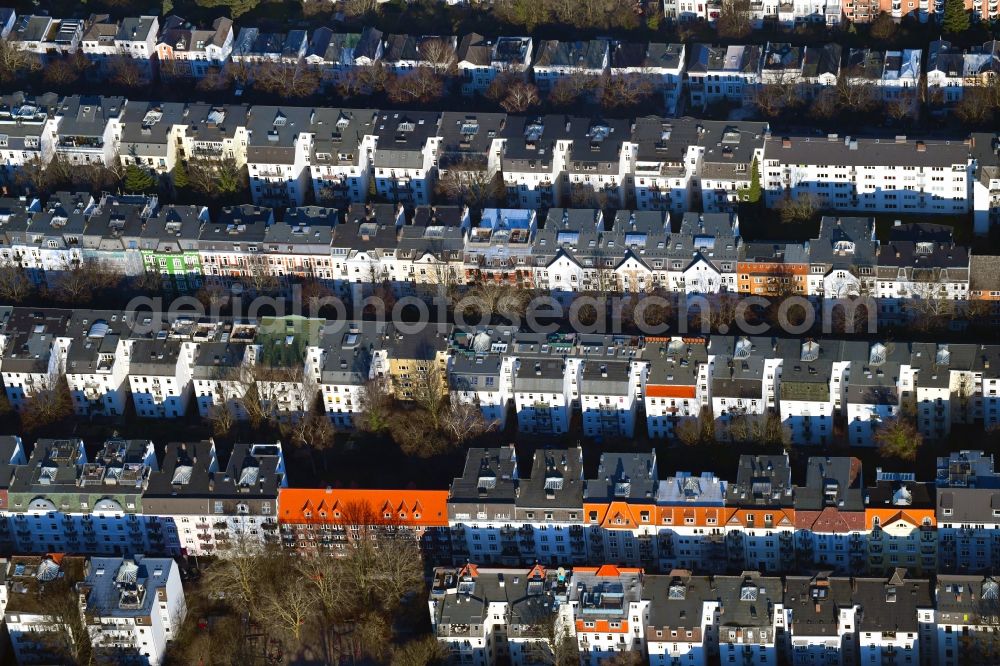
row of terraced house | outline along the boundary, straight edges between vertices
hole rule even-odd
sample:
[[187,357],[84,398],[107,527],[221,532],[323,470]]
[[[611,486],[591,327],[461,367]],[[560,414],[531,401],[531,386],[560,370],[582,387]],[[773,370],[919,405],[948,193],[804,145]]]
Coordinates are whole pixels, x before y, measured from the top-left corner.
[[486,420],[502,428],[513,413],[520,432],[553,435],[569,433],[575,422],[584,436],[598,439],[633,436],[642,423],[651,437],[675,439],[680,425],[706,421],[720,440],[742,441],[757,438],[764,428],[789,444],[874,446],[880,429],[899,419],[911,419],[926,440],[945,440],[955,427],[992,429],[1000,422],[1000,346],[987,344],[852,340],[731,335],[665,337],[598,333],[535,333],[497,325],[466,330],[443,324],[428,324],[417,331],[393,323],[361,320],[331,321],[296,316],[237,319],[115,311],[9,308],[0,309],[0,373],[9,404],[18,411],[66,380],[76,415],[120,417],[130,409],[143,418],[177,419],[195,407],[202,418],[216,418],[223,409],[236,419],[249,419],[244,398],[252,397],[266,415],[279,420],[298,420],[320,405],[338,428],[350,429],[363,412],[364,397],[374,382],[403,402],[412,399],[420,381],[440,381],[452,400],[477,406]]
[[252,199],[258,205],[299,206],[310,201],[339,206],[367,201],[370,190],[379,199],[413,205],[431,204],[439,181],[478,182],[490,177],[503,184],[509,206],[544,209],[569,203],[649,210],[720,212],[730,210],[747,198],[755,173],[770,207],[787,198],[812,197],[820,208],[843,212],[945,215],[974,213],[976,233],[987,233],[1000,211],[1000,141],[988,132],[953,140],[900,136],[776,135],[763,122],[660,118],[610,119],[551,114],[542,116],[458,112],[398,111],[318,107],[224,105],[130,100],[120,97],[9,94],[0,100],[0,154],[9,180],[28,164],[47,163],[56,157],[72,164],[137,165],[162,176],[171,172],[179,162],[225,160],[248,169]]
[[447,490],[320,488],[289,488],[281,444],[235,444],[227,461],[220,458],[212,441],[169,443],[159,458],[148,440],[109,440],[90,457],[81,439],[38,439],[28,458],[19,437],[2,439],[2,534],[6,551],[23,553],[148,554],[223,554],[234,546],[281,545],[307,555],[334,555],[355,538],[388,538],[397,533],[417,538],[429,562],[439,565],[473,563],[497,566],[575,566],[604,561],[665,572],[677,568],[709,572],[756,570],[779,573],[810,570],[887,575],[900,566],[915,574],[991,572],[1000,560],[999,474],[990,455],[966,450],[938,459],[935,480],[918,481],[913,473],[878,471],[865,479],[860,460],[849,457],[811,456],[797,484],[787,455],[742,455],[734,481],[710,473],[660,472],[656,453],[602,453],[597,469],[585,473],[582,448],[537,449],[528,468],[518,459],[516,446],[469,450],[464,468]]
[[59,192],[47,200],[0,198],[0,263],[20,269],[32,283],[53,285],[84,265],[128,278],[156,274],[168,292],[194,291],[205,285],[229,289],[236,283],[255,292],[288,291],[297,283],[316,280],[342,300],[368,297],[375,286],[387,286],[395,296],[427,296],[486,283],[545,291],[564,305],[581,293],[808,297],[815,301],[861,297],[871,300],[879,324],[905,324],[948,307],[957,311],[976,303],[980,315],[995,316],[1000,297],[996,255],[975,254],[955,242],[950,227],[921,223],[891,226],[884,241],[878,240],[874,217],[823,217],[817,236],[807,241],[744,241],[736,213],[667,213],[660,211],[620,210],[613,216],[592,208],[550,208],[543,224],[536,210],[378,204],[353,204],[343,209],[307,205],[286,210],[278,223],[273,209],[254,205],[223,207],[212,216],[206,206],[159,205],[157,197]]

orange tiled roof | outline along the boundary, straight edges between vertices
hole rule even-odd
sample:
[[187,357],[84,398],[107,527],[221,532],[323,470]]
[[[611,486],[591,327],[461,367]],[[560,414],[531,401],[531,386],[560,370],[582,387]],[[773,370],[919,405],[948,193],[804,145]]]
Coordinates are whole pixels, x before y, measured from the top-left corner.
[[645,395],[652,398],[696,398],[696,389],[694,384],[690,385],[663,385],[647,384]]
[[587,574],[592,574],[601,577],[618,577],[623,574],[638,574],[643,573],[643,569],[636,567],[622,567],[611,564],[605,564],[598,567],[573,567],[573,572]]
[[[739,525],[745,528],[766,529],[765,520],[765,516],[770,514],[772,517],[773,528],[784,527],[794,527],[795,521],[795,513],[794,509],[736,509],[728,519],[727,524],[732,525]],[[752,514],[754,519],[752,524],[747,520],[747,516]]]
[[893,508],[867,508],[865,514],[866,529],[871,529],[873,525],[873,519],[877,516],[882,527],[886,526],[901,520],[909,523],[917,527],[922,526],[925,518],[930,518],[930,526],[936,526],[935,508],[918,509],[910,507],[905,509]]
[[[633,529],[641,525],[652,524],[655,519],[656,506],[652,504],[632,504],[622,501],[614,501],[609,504],[601,503],[584,503],[584,514],[588,522],[592,522],[589,518],[591,512],[597,512],[597,524],[608,529]],[[641,517],[642,512],[647,512],[649,520],[643,521]]]
[[[735,509],[718,506],[701,507],[696,506],[673,505],[675,506],[657,506],[657,525],[661,525],[697,527],[723,527],[729,520]],[[692,523],[687,522],[687,518],[694,518]],[[709,522],[710,517],[714,522]]]
[[279,523],[331,522],[336,523],[358,516],[370,515],[379,520],[385,520],[386,514],[392,522],[407,526],[440,527],[448,526],[447,507],[448,490],[426,490],[323,489],[282,488],[279,493],[278,504]]

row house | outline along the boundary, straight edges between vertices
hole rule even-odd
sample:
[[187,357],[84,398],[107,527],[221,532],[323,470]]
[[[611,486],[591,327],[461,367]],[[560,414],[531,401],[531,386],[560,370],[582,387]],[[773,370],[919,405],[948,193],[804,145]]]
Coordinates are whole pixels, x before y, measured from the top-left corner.
[[485,94],[497,76],[507,76],[512,75],[522,79],[526,78],[531,62],[533,41],[531,37],[504,36],[492,37],[485,37],[476,33],[470,33],[461,38],[455,54],[458,70],[461,80],[461,91],[463,95]]
[[990,85],[1000,73],[1000,42],[991,40],[966,52],[945,40],[936,40],[929,45],[926,77],[928,93],[931,102],[938,106],[955,104],[963,99],[965,88],[976,88]]
[[[266,63],[298,64],[305,54],[307,45],[307,33],[303,30],[292,30],[287,33],[275,33],[263,32],[257,27],[243,27],[239,32],[233,44],[230,60],[234,66],[245,66],[252,67],[257,64]],[[253,70],[248,70],[251,79]]]
[[708,471],[697,476],[687,472],[679,472],[660,481],[656,495],[656,545],[659,571],[669,571],[675,569],[724,571],[729,567],[726,525],[733,511],[725,507],[728,483]]
[[866,489],[865,521],[868,532],[868,570],[873,573],[892,571],[898,567],[928,574],[937,571],[937,535],[935,511],[935,484],[916,481],[913,473],[884,472],[878,468],[875,485]]
[[52,93],[36,96],[19,93],[14,93],[0,97],[0,157],[2,161],[4,175],[8,178],[13,178],[20,168],[30,163],[48,163],[55,154],[55,141],[57,137],[55,114],[59,104],[58,97]]
[[121,133],[119,139],[119,156],[124,166],[135,165],[157,174],[166,174],[172,172],[177,163],[178,147],[182,142],[186,115],[185,104],[173,102],[135,102],[127,106],[122,118]]
[[536,450],[532,460],[530,474],[518,479],[516,497],[514,501],[514,524],[519,525],[517,532],[517,545],[522,562],[536,561],[550,567],[562,563],[584,564],[591,560],[582,522],[584,486],[583,450],[578,446],[564,449],[550,448]]
[[768,137],[765,141],[761,175],[767,204],[772,207],[785,199],[812,198],[827,209],[881,213],[921,211],[933,214],[956,214],[969,212],[970,206],[971,161],[968,146],[960,142],[909,138],[900,135],[893,140],[831,135],[823,139],[798,136]]
[[843,71],[847,85],[866,91],[871,99],[889,103],[899,103],[915,108],[919,100],[919,89],[921,82],[921,71],[922,51],[918,49],[910,49],[882,51],[864,48],[852,48],[848,52]]
[[[970,256],[967,248],[955,245],[950,227],[924,223],[904,225],[898,222],[890,230],[888,242],[879,248],[878,263],[878,283],[876,293],[880,300],[880,307],[893,306],[901,311],[905,309],[907,297],[915,300],[968,301]],[[919,309],[919,304],[914,303],[915,309]]]
[[466,267],[465,280],[473,284],[480,280],[509,282],[527,287],[534,286],[535,272],[533,268],[532,250],[538,229],[537,212],[533,209],[499,209],[491,208],[483,210],[478,226],[472,227],[467,236],[463,261]]
[[248,126],[248,117],[249,109],[244,105],[214,105],[202,103],[191,103],[186,105],[184,115],[183,131],[179,144],[177,157],[182,160],[196,160],[207,165],[220,160],[230,161],[238,168],[246,164],[249,139]]
[[791,471],[787,454],[773,456],[741,456],[736,481],[726,485],[726,507],[734,510],[728,517],[724,528],[730,567],[748,568],[755,563],[760,570],[771,572],[789,570],[795,561],[795,526],[794,487],[791,481]]
[[16,22],[8,37],[14,47],[36,55],[43,63],[52,57],[75,53],[79,47],[83,36],[84,24],[83,19],[61,19],[43,15],[25,15],[17,17]]
[[509,352],[513,342],[514,331],[507,328],[496,328],[472,332],[456,331],[452,339],[452,350],[448,372],[450,399],[477,406],[488,423],[494,423],[500,431],[506,427],[509,405],[513,397],[513,375],[515,359]]
[[225,17],[216,18],[209,28],[200,28],[175,15],[170,15],[165,18],[154,48],[160,75],[169,78],[177,77],[204,78],[211,70],[220,71],[229,60],[232,53],[235,35],[232,20]]
[[66,371],[66,354],[71,341],[69,334],[69,325],[72,314],[69,310],[51,310],[40,312],[8,309],[3,312],[4,330],[2,337],[2,359],[0,371],[7,399],[12,408],[18,411],[23,409],[27,400],[40,393],[54,389],[60,378]]
[[383,57],[384,50],[383,33],[373,27],[366,27],[359,33],[341,33],[325,27],[314,30],[303,59],[306,64],[318,70],[324,84],[336,86],[348,82],[352,73],[361,68],[371,66]]
[[165,289],[183,292],[200,288],[203,274],[198,247],[198,238],[202,224],[210,220],[208,207],[191,205],[187,206],[169,204],[158,207],[154,214],[146,219],[139,239],[140,251],[145,271],[160,275]]
[[810,270],[810,246],[804,243],[760,242],[744,242],[739,245],[739,256],[737,264],[738,282],[738,293],[763,296],[807,295],[809,287],[808,278]]
[[461,188],[467,186],[470,190],[484,186],[487,182],[495,185],[501,166],[500,134],[505,129],[507,118],[506,114],[482,113],[443,112],[440,125],[440,139],[437,163],[439,177],[449,182],[449,187]]
[[570,635],[572,618],[567,603],[570,582],[562,571],[548,570],[540,564],[526,570],[493,568],[469,563],[460,568],[442,568],[434,570],[428,602],[432,631],[451,662],[487,666],[498,662],[525,665],[552,658],[554,650],[547,627],[554,626],[557,636]]
[[733,103],[741,105],[748,101],[752,92],[760,81],[760,66],[763,49],[757,45],[741,45],[719,46],[699,43],[692,45],[687,68],[687,75],[690,103],[693,108],[705,109],[709,106],[720,103]]
[[606,453],[601,455],[596,478],[586,480],[583,499],[583,524],[588,543],[589,561],[612,561],[634,566],[655,561],[657,550],[655,518],[657,493],[659,482],[655,450],[648,453]]
[[120,416],[125,414],[128,398],[129,356],[127,350],[134,314],[124,313],[78,310],[73,312],[67,333],[71,339],[66,352],[65,375],[75,413],[80,416]]
[[469,449],[462,475],[454,479],[450,486],[447,503],[448,523],[451,529],[451,540],[454,561],[475,561],[487,563],[516,563],[521,557],[516,527],[514,527],[518,474],[517,458],[514,446],[491,449]]
[[569,41],[547,40],[540,41],[534,55],[533,70],[535,84],[544,92],[550,92],[559,81],[576,77],[595,79],[601,77],[609,67],[611,50],[609,40],[595,39],[588,41]]
[[868,557],[865,521],[866,496],[861,461],[853,457],[815,457],[808,458],[805,484],[795,486],[793,502],[795,513],[795,550],[798,566],[811,569],[828,570],[843,575],[866,570]]
[[458,41],[457,36],[439,36],[431,35],[417,36],[406,34],[391,34],[386,39],[381,62],[387,70],[397,75],[405,75],[415,69],[424,67],[436,70],[446,71],[455,64],[456,52]]
[[509,204],[522,208],[537,209],[559,205],[562,201],[564,176],[567,168],[568,152],[572,139],[571,132],[572,126],[566,117],[556,115],[539,117],[521,116],[508,118],[500,137],[502,159],[501,166]]
[[647,432],[651,437],[673,439],[677,438],[677,427],[683,422],[698,422],[704,410],[708,409],[708,379],[711,368],[705,339],[673,337],[657,340],[647,338],[643,359],[647,366],[643,398]]
[[55,156],[72,164],[96,164],[111,165],[116,162],[122,128],[123,115],[127,101],[121,97],[78,96],[64,97],[54,114],[58,130],[58,139],[55,143]]
[[774,353],[779,359],[779,364],[775,371],[775,390],[778,400],[778,411],[784,434],[796,443],[825,445],[833,440],[834,418],[842,406],[845,396],[844,378],[851,365],[843,356],[842,350],[836,342],[808,340],[802,343],[795,340],[779,340]]
[[355,426],[355,419],[362,414],[364,392],[368,384],[374,377],[376,348],[385,334],[386,324],[377,322],[354,322],[347,324],[327,324],[323,329],[319,347],[315,352],[319,354],[319,387],[323,408],[336,427],[349,429]]
[[168,645],[179,631],[187,612],[179,565],[173,559],[149,557],[137,554],[123,557],[90,557],[83,568],[84,578],[77,585],[82,619],[97,658],[119,659],[123,655],[132,655],[151,666],[158,666],[164,662]]

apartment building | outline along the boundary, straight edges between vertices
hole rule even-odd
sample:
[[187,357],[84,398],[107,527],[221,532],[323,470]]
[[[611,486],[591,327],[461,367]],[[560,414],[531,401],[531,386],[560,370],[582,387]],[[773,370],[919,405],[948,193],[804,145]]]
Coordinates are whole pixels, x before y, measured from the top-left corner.
[[539,449],[534,454],[529,475],[518,480],[517,493],[514,503],[514,524],[520,525],[517,532],[517,545],[522,563],[539,562],[549,567],[560,563],[585,564],[588,560],[588,549],[582,522],[584,485],[583,452],[580,446],[565,449],[553,448]]
[[766,572],[787,571],[795,559],[794,540],[795,526],[794,487],[791,482],[791,470],[787,454],[770,456],[762,455],[744,455],[740,457],[737,479],[726,486],[726,506],[735,510],[728,518],[725,529],[730,566],[737,568],[747,568],[753,563]]
[[279,522],[283,547],[303,556],[337,556],[370,540],[383,539],[411,538],[420,544],[423,555],[437,562],[451,562],[451,542],[446,503],[448,491],[420,490],[308,489],[281,487],[279,491]]
[[698,570],[726,570],[728,566],[725,526],[731,512],[724,507],[728,483],[709,472],[704,472],[700,476],[678,471],[674,475],[660,481],[656,494],[657,535],[656,540],[659,571],[668,571],[675,569]]
[[151,547],[144,525],[142,501],[150,476],[158,468],[152,441],[110,439],[90,462],[81,439],[41,439],[36,444],[26,465],[16,467],[8,489],[7,511],[18,553],[83,552],[108,555],[141,552]]
[[648,366],[643,396],[646,418],[647,433],[652,437],[676,438],[678,425],[683,422],[697,423],[711,398],[708,382],[710,370],[709,360],[705,339],[673,337],[668,340],[652,342],[648,338],[643,360]]
[[655,90],[661,91],[665,112],[671,116],[675,116],[681,92],[686,62],[685,44],[675,43],[668,44],[651,42],[616,42],[612,44],[610,56],[610,72],[612,76],[626,77],[651,84]]
[[436,174],[436,156],[440,144],[439,127],[442,114],[433,112],[382,112],[376,115],[374,134],[375,138],[373,164],[376,190],[379,195],[393,202],[421,205],[429,205]]
[[568,153],[572,138],[571,133],[572,125],[561,116],[551,115],[542,117],[509,117],[503,130],[500,134],[502,149],[501,169],[507,190],[507,197],[509,205],[534,209],[558,205],[562,201],[564,174],[567,167]]
[[1000,513],[994,515],[1000,508],[1000,476],[994,470],[993,457],[980,451],[959,451],[937,459],[937,485],[938,565],[941,571],[964,574],[987,573],[993,570],[1000,555],[1000,539],[994,535]]
[[168,644],[178,632],[184,620],[187,610],[177,562],[169,558],[155,558],[136,555],[124,557],[89,557],[83,569],[84,576],[77,589],[80,595],[81,612],[96,658],[131,659],[154,666],[163,663]]
[[313,194],[317,202],[329,205],[341,205],[365,201],[368,194],[375,141],[373,128],[376,114],[375,110],[331,109],[314,109],[310,120],[311,152],[307,160]]
[[584,527],[587,538],[590,561],[611,561],[631,566],[638,566],[656,559],[655,503],[659,482],[655,450],[648,453],[602,453],[595,478],[586,480],[583,499]]
[[900,212],[921,210],[933,214],[966,213],[970,208],[969,198],[970,162],[967,146],[958,141],[940,141],[897,136],[894,140],[845,137],[832,134],[825,138],[805,137],[769,137],[765,142],[762,175],[767,205],[776,205],[784,198],[812,197],[826,207],[845,211]]
[[156,551],[174,556],[220,554],[233,547],[253,548],[263,544],[279,544],[280,537],[277,519],[279,490],[288,486],[281,444],[236,444],[225,467],[220,467],[213,440],[197,442],[175,442],[167,444],[160,469],[151,473],[143,497],[143,514],[146,521],[145,529],[158,544]]
[[568,592],[568,603],[571,609],[581,662],[587,666],[595,666],[619,653],[628,652],[645,653],[645,638],[642,628],[648,602],[643,596],[643,583],[644,573],[642,569],[610,565],[605,565],[598,567],[577,567],[573,569]]
[[867,531],[865,527],[865,489],[861,461],[853,457],[814,456],[808,459],[805,483],[794,488],[795,530],[795,548],[798,565],[806,567],[832,571],[842,575],[866,571],[867,563]]
[[303,61],[307,64],[318,69],[325,84],[336,86],[350,82],[352,75],[357,69],[372,65],[381,59],[384,49],[383,33],[375,28],[366,26],[360,33],[340,33],[326,27],[322,27],[313,31]]
[[520,561],[521,553],[517,540],[517,530],[513,525],[519,477],[515,447],[511,446],[487,449],[475,448],[469,450],[462,475],[453,479],[448,496],[448,523],[451,528],[452,553],[455,562],[474,561],[488,563],[516,564]]
[[3,581],[1,597],[5,600],[4,619],[14,657],[18,664],[44,664],[60,658],[63,649],[69,647],[71,639],[67,627],[58,623],[41,599],[47,594],[69,594],[74,585],[83,579],[84,558],[59,554],[41,556],[15,556],[3,562]]
[[866,489],[866,501],[865,520],[868,531],[869,569],[871,573],[884,575],[898,568],[925,573],[936,571],[937,561],[937,537],[935,508],[935,488],[933,483],[917,482],[912,472],[884,472],[878,468],[875,484]]
[[484,94],[497,77],[503,75],[512,75],[523,79],[530,67],[533,43],[531,37],[485,37],[476,33],[470,33],[461,37],[456,53],[457,66],[461,80],[462,95]]
[[302,206],[305,202],[305,197],[311,183],[309,164],[311,155],[310,129],[313,116],[310,110],[299,107],[276,107],[256,106],[250,111],[247,126],[248,139],[247,154],[247,164],[250,180],[250,189],[254,204],[274,206]]

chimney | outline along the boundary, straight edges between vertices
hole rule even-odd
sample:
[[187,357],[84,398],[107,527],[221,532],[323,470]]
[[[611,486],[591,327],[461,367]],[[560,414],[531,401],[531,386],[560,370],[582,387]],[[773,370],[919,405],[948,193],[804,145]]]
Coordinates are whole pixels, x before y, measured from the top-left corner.
[[791,147],[791,139],[788,137],[783,137],[782,140],[782,148],[786,149]]
[[917,152],[926,152],[926,144],[922,141],[918,141],[917,140],[916,145]]

